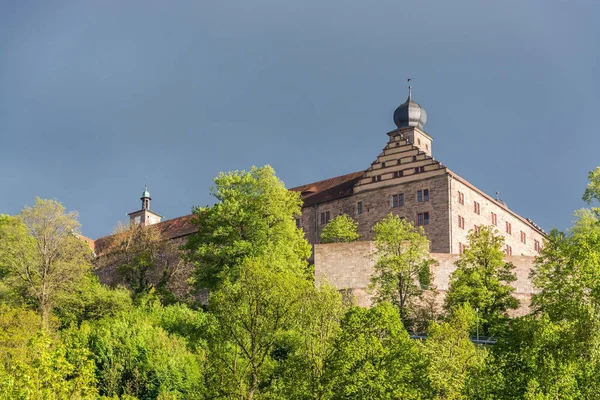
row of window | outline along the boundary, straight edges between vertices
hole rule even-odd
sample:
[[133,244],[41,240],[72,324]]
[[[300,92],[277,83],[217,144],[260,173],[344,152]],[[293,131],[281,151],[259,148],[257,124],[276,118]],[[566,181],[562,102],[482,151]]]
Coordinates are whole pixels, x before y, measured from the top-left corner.
[[[417,226],[429,225],[430,215],[429,217],[429,212],[424,212],[422,213],[418,213],[416,223],[417,221]],[[320,213],[320,225],[324,225],[330,222],[331,218],[330,211]],[[362,202],[358,202],[358,208],[359,214],[362,213]],[[299,218],[295,220],[296,222],[296,227],[299,228],[301,227],[301,222]]]
[[[458,224],[459,228],[464,229],[465,229],[465,222],[464,217],[463,217],[459,215],[458,218]],[[520,238],[521,242],[525,244],[527,243],[527,240],[526,233],[522,231],[520,233]],[[506,231],[508,234],[512,234],[512,228],[510,223],[506,221]],[[497,215],[493,213],[492,214],[492,221],[493,225],[497,225]],[[475,225],[474,229],[477,233],[479,229],[477,225]],[[535,242],[537,243],[537,239]]]
[[[392,201],[391,203],[393,208],[404,206],[405,202],[405,197],[404,193],[392,195]],[[429,201],[429,189],[425,189],[423,190],[418,190],[416,196],[418,203]],[[363,213],[363,201],[358,201],[357,204],[357,214],[360,215]]]
[[[508,256],[512,256],[512,248],[510,245],[506,245],[505,250],[505,254]],[[459,243],[459,254],[462,254],[465,250],[467,246],[462,243]],[[540,243],[536,240],[535,241],[535,250],[539,252],[541,249]]]
[[[419,166],[421,167],[415,167],[413,171],[414,174],[420,173],[424,173],[425,171],[425,167],[423,166]],[[404,176],[404,170],[399,170],[401,171],[394,171],[393,174],[393,178],[396,178]],[[371,176],[372,182],[378,182],[382,180],[382,175]],[[383,166],[386,163],[382,163]]]

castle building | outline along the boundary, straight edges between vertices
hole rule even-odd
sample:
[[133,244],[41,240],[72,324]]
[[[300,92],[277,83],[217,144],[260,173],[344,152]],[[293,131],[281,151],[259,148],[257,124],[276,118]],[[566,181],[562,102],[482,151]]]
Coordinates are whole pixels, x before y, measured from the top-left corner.
[[303,202],[302,215],[296,220],[297,226],[302,227],[310,244],[318,244],[322,230],[330,220],[339,215],[347,214],[358,222],[358,232],[363,240],[371,240],[373,236],[372,227],[390,212],[414,222],[415,226],[422,226],[431,243],[431,252],[461,254],[467,243],[467,234],[483,225],[493,225],[505,238],[505,251],[508,256],[515,255],[535,256],[540,249],[545,232],[530,220],[522,217],[512,210],[500,199],[491,197],[453,172],[432,156],[432,138],[424,129],[427,117],[424,109],[412,99],[410,86],[407,100],[395,110],[393,117],[396,128],[388,133],[387,143],[375,161],[365,170],[296,187],[290,190],[300,192]]

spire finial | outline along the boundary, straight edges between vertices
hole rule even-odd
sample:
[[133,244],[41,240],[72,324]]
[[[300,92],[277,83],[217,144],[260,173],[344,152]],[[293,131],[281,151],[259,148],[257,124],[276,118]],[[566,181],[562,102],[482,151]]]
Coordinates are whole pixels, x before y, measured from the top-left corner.
[[412,80],[412,78],[408,78],[407,80],[409,84],[408,89],[409,89],[409,93],[408,97],[409,101],[412,99],[412,85],[411,87],[410,83]]

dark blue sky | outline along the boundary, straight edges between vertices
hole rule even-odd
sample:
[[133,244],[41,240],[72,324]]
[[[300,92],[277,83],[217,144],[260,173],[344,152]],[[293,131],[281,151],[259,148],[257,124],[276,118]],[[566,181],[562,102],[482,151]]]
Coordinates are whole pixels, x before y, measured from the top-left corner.
[[126,213],[138,210],[146,176],[153,198],[152,209],[170,219],[190,212],[192,206],[213,203],[208,190],[217,172],[271,164],[289,187],[367,168],[385,145],[394,109],[406,99],[406,77],[413,77],[413,96],[428,112],[427,132],[434,136],[433,156],[492,196],[497,190],[512,209],[547,229],[568,227],[586,184],[587,172],[599,164],[600,135],[597,122],[600,108],[600,2],[515,1],[491,2],[474,1],[239,1],[0,1],[0,213],[14,214],[38,197],[59,199],[68,209],[79,211],[83,234],[95,238],[109,234]]

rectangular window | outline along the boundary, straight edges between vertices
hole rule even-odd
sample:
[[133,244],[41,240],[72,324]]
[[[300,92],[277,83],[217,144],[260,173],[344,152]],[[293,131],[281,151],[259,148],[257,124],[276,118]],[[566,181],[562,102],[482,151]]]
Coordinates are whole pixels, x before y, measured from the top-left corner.
[[479,215],[480,213],[480,204],[478,202],[474,201],[474,212]]
[[404,206],[405,202],[405,198],[403,193],[402,193],[398,195],[399,197],[399,206]]
[[330,211],[326,211],[328,212],[322,212],[321,215],[321,223],[322,225],[328,223],[330,220]]
[[376,178],[374,175],[372,178],[372,182],[376,182]]
[[423,212],[425,213],[421,213],[417,214],[417,226],[429,225],[429,212]]
[[397,195],[393,195],[392,198],[392,208],[399,207],[399,196]]
[[417,161],[417,156],[413,156],[412,159],[413,162]]
[[493,225],[497,226],[497,214],[496,214],[492,212],[491,215],[491,220]]
[[320,221],[321,225],[325,224],[325,214],[323,211],[320,215]]
[[378,175],[376,178],[377,181],[381,181],[382,178],[381,175]]
[[521,242],[525,244],[526,244],[526,233],[522,231],[521,232]]
[[506,255],[508,256],[512,256],[512,250],[511,246],[507,245],[506,248]]
[[463,254],[465,249],[465,245],[461,243],[459,243],[459,254]]
[[512,230],[511,225],[509,222],[506,222],[506,231],[508,234],[512,234]]
[[381,168],[385,168],[386,164],[385,166],[385,162],[382,162],[381,164]]
[[330,211],[328,211],[324,214],[326,214],[325,218],[325,222],[328,223],[330,220]]
[[393,174],[394,179],[395,178],[404,176],[403,175],[403,171],[394,171]]
[[357,214],[359,215],[363,213],[363,202],[361,201],[357,203]]
[[473,229],[476,234],[479,234],[480,230],[479,226],[476,225],[475,224]]
[[460,216],[458,216],[458,224],[459,228],[464,229],[465,229],[465,224],[464,217]]
[[534,240],[534,247],[535,251],[539,251],[538,252],[541,250],[540,244],[538,240]]
[[464,195],[463,193],[459,191],[458,194],[458,200],[460,204],[464,205]]
[[299,218],[298,218],[296,219],[295,220],[297,229],[298,228],[302,227],[301,226],[301,222]]
[[425,190],[419,190],[417,193],[417,200],[420,204],[420,202],[425,202],[429,200],[429,190],[427,189],[423,189]]

